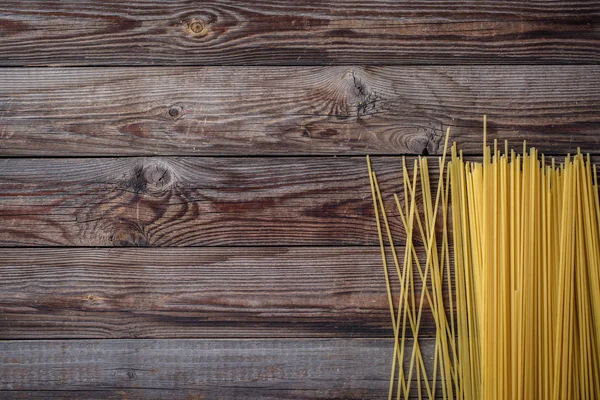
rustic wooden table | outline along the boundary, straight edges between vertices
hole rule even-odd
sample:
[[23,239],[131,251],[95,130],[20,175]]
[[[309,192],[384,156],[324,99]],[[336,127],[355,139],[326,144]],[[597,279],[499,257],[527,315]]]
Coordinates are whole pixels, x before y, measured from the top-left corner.
[[[391,194],[400,180],[400,155],[440,155],[443,130],[450,125],[453,139],[469,155],[481,154],[481,117],[487,113],[489,139],[506,140],[520,148],[523,138],[547,154],[563,155],[577,150],[600,154],[600,1],[327,1],[107,1],[5,1],[0,6],[0,399],[52,398],[93,399],[385,399],[393,343],[364,154],[372,154],[384,193]],[[404,233],[395,219],[392,224],[401,249]],[[432,320],[424,320],[423,334],[435,332]]]

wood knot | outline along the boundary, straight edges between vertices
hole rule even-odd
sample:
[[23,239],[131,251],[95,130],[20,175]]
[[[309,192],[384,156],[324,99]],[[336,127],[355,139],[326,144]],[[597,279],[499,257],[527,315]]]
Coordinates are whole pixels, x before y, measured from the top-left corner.
[[153,160],[136,166],[128,183],[128,187],[137,193],[159,194],[168,190],[173,186],[175,178],[172,169],[164,163],[156,160]]
[[356,111],[356,117],[359,118],[362,116],[375,114],[381,106],[377,103],[380,102],[381,98],[376,92],[371,89],[361,76],[354,72],[351,72],[351,86],[355,101],[352,104]]
[[110,236],[110,240],[113,245],[120,247],[125,246],[127,247],[131,246],[138,247],[146,247],[150,245],[148,241],[143,232],[142,233],[138,227],[124,227],[120,229],[114,234]]
[[176,119],[182,115],[183,109],[181,106],[173,106],[169,108],[168,112],[169,116]]
[[135,380],[137,377],[137,375],[135,371],[133,370],[128,370],[126,376],[127,374],[127,380]]
[[205,22],[199,19],[194,19],[187,22],[187,30],[190,35],[194,37],[201,37],[205,36],[208,32],[208,30],[207,26]]
[[414,154],[419,154],[423,156],[428,156],[430,153],[430,145],[431,143],[428,137],[424,136],[414,136],[406,138],[406,147],[409,153]]
[[346,119],[354,117],[358,119],[368,116],[376,114],[382,110],[381,102],[382,98],[377,94],[371,84],[369,84],[370,78],[368,73],[360,69],[344,70],[340,77],[338,68],[338,72],[331,76],[326,85],[328,104],[330,109],[329,114],[340,119]]

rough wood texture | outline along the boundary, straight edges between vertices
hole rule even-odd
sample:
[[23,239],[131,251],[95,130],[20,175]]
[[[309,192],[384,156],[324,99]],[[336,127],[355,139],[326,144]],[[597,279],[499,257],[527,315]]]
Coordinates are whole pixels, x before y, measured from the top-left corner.
[[[178,389],[174,390],[156,389],[119,389],[113,390],[108,389],[104,390],[84,390],[62,391],[57,390],[43,391],[8,391],[0,392],[2,399],[8,400],[41,399],[45,400],[52,399],[100,400],[113,399],[140,400],[163,400],[167,399],[180,400],[203,400],[217,398],[230,399],[229,393],[235,394],[235,398],[248,399],[256,399],[253,391],[242,394],[242,390],[224,392],[223,397],[203,397],[195,390]],[[260,390],[260,399],[272,400],[301,399],[340,399],[334,390],[332,394],[325,388],[321,393],[315,391],[308,397],[301,391],[286,390],[269,393],[263,393],[267,390]],[[345,390],[342,399],[366,399],[359,397],[350,397]],[[387,395],[383,391],[377,390],[380,399],[385,399]],[[420,399],[414,392],[408,399]],[[441,389],[436,398],[443,399]],[[377,392],[373,390],[364,390],[363,393]],[[236,397],[242,395],[246,397]]]
[[[600,1],[475,1],[309,0],[205,1],[107,0],[25,1],[7,0],[0,3],[0,398],[5,399],[333,399],[386,399],[392,351],[390,324],[365,160],[361,157],[313,157],[411,154],[440,155],[444,129],[451,127],[454,141],[471,157],[481,154],[482,114],[488,114],[488,139],[506,140],[519,149],[523,139],[551,155],[581,150],[600,155]],[[390,198],[400,187],[400,157],[377,157],[374,161],[399,245],[405,238]],[[434,343],[427,337],[419,342],[431,371]],[[421,332],[429,338],[435,329],[430,315],[425,314]],[[437,181],[437,160],[431,161],[432,181]]]
[[[0,246],[181,246],[226,245],[233,246],[272,245],[378,245],[370,186],[365,157],[333,158],[311,157],[291,158],[118,158],[98,159],[1,159],[0,165]],[[401,157],[381,157],[373,160],[388,207],[395,239],[400,244],[405,235],[393,204],[393,192],[401,190]],[[430,160],[430,174],[436,180],[437,161]]]
[[230,67],[180,68],[116,68],[0,69],[0,156],[147,155],[197,155],[440,154],[443,134],[447,126],[452,127],[452,138],[468,154],[481,154],[482,116],[487,113],[490,139],[508,140],[518,148],[523,139],[549,153],[575,152],[578,146],[585,152],[599,153],[600,66],[473,66],[469,67],[329,67],[252,68]]
[[528,63],[596,63],[600,61],[599,42],[600,3],[593,1],[430,1],[402,2],[379,0],[370,2],[310,0],[287,2],[267,0],[249,2],[218,0],[208,2],[170,1],[94,1],[71,0],[58,2],[3,1],[0,10],[0,64],[13,66],[26,65],[227,65],[401,64]]
[[[392,332],[384,276],[379,249],[375,247],[331,248],[261,248],[115,249],[32,249],[25,252],[20,249],[0,249],[0,339],[87,338],[189,338],[294,337],[392,337]],[[423,337],[434,334],[436,328],[426,303],[420,332]],[[399,288],[395,273],[391,275],[394,291]],[[415,272],[416,293],[420,294],[420,280]]]
[[[27,395],[33,391],[47,391],[52,394],[68,391],[67,398],[87,398],[88,393],[97,392],[112,398],[141,399],[149,391],[161,391],[169,399],[366,399],[384,398],[387,394],[393,339],[364,339],[288,340],[161,340],[0,341],[0,390],[14,390],[14,393],[0,392],[3,398],[17,399],[20,392]],[[434,344],[432,340],[421,340],[420,345],[428,368],[432,367]]]

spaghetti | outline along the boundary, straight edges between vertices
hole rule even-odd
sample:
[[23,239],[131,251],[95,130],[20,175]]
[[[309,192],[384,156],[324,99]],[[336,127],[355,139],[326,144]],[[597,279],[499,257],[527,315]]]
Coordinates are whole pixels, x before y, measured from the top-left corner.
[[[432,398],[440,395],[445,399],[600,399],[600,207],[597,172],[590,159],[579,152],[559,163],[540,154],[533,148],[518,155],[505,144],[503,154],[494,140],[493,148],[487,145],[486,120],[484,116],[484,148],[482,161],[466,161],[455,145],[451,147],[450,162],[445,162],[449,131],[447,132],[435,195],[430,180],[428,158],[416,159],[411,175],[403,157],[403,196],[393,195],[393,204],[406,237],[403,260],[399,260],[382,193],[369,159],[368,167],[395,342],[388,399],[414,396]],[[432,362],[427,363],[418,341],[423,313],[428,313],[434,321],[436,334]],[[400,284],[396,305],[390,276],[394,270]],[[389,269],[386,262],[390,250],[395,268]],[[414,277],[420,279],[421,294],[414,295],[418,285]],[[412,344],[409,355],[407,334],[412,334]],[[417,386],[410,385],[415,374]]]

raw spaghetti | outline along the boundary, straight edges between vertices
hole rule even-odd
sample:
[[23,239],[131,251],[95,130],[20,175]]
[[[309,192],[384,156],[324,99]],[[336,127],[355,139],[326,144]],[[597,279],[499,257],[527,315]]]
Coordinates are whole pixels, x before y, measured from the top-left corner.
[[[600,209],[597,173],[589,157],[579,153],[558,162],[523,146],[522,155],[509,150],[506,142],[502,153],[495,141],[493,149],[487,145],[485,117],[483,159],[467,161],[454,144],[451,148],[451,160],[446,164],[449,131],[447,131],[443,155],[439,161],[438,183],[435,187],[430,183],[428,158],[416,158],[411,173],[402,159],[402,181],[397,183],[402,195],[384,196],[368,157],[368,167],[394,337],[394,346],[388,399],[406,399],[415,395],[419,398],[472,399],[600,399]],[[428,356],[419,343],[421,322],[426,313],[435,323],[435,340]],[[391,209],[404,230],[405,245],[401,253],[397,248],[387,209]],[[397,274],[400,284],[397,290],[392,287],[391,273]],[[387,268],[388,252],[395,268]]]

